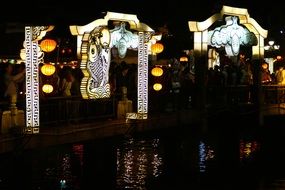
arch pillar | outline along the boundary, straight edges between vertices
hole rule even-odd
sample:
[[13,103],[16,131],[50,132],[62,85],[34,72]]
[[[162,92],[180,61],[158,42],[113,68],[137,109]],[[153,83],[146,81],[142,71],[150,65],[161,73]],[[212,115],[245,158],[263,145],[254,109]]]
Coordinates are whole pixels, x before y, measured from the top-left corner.
[[195,75],[196,101],[196,107],[203,110],[206,104],[206,86],[207,68],[208,60],[207,62],[208,42],[208,30],[203,30],[205,31],[198,31],[194,32],[194,45],[195,65]]

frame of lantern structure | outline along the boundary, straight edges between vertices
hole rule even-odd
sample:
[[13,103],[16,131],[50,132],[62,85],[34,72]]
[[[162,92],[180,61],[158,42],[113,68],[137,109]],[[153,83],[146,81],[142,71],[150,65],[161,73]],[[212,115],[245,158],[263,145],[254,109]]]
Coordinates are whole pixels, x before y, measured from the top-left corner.
[[[111,53],[110,49],[114,44],[112,43],[111,36],[108,36],[108,32],[110,35],[110,30],[108,28],[108,21],[110,20],[123,22],[127,22],[130,24],[130,28],[137,31],[137,37],[131,36],[137,39],[138,63],[137,72],[138,70],[137,99],[137,113],[126,113],[126,119],[147,119],[148,109],[148,57],[151,52],[151,45],[161,38],[161,35],[154,35],[154,31],[150,27],[143,23],[139,22],[136,15],[111,12],[107,12],[106,16],[102,19],[98,19],[84,26],[78,26],[74,25],[69,27],[72,34],[77,36],[77,55],[81,61],[80,66],[84,74],[81,84],[81,94],[84,99],[91,99],[106,98],[110,97],[110,86],[108,80],[103,80],[108,78],[108,71],[110,63]],[[95,73],[100,73],[103,72],[103,77],[101,82],[99,83],[104,85],[93,85],[96,77],[92,78]],[[131,35],[131,32],[124,29],[122,33]],[[101,64],[103,67],[99,68]]]
[[39,95],[39,71],[38,65],[43,62],[43,58],[44,54],[41,50],[40,45],[39,47],[38,41],[42,39],[46,34],[46,32],[53,30],[54,26],[25,26],[25,35],[24,46],[25,50],[26,74],[26,125],[24,132],[28,134],[32,134],[39,133],[40,119]]

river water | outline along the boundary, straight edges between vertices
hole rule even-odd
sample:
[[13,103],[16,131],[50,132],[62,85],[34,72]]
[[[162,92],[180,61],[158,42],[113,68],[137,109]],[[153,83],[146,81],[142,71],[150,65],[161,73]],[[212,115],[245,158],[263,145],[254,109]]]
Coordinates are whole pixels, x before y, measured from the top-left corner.
[[200,126],[178,126],[174,128],[144,133],[130,133],[124,136],[115,137],[71,144],[58,145],[41,149],[28,150],[18,149],[10,153],[0,155],[0,190],[17,189],[42,189],[46,190],[67,189],[81,190],[90,189],[118,189],[142,189],[203,189],[207,190],[236,189],[280,189],[285,188],[285,146],[285,132],[282,119],[275,118],[270,120],[262,127],[256,126],[248,118],[244,117],[241,122],[232,118],[222,121],[217,118],[209,121],[209,128],[204,129]]

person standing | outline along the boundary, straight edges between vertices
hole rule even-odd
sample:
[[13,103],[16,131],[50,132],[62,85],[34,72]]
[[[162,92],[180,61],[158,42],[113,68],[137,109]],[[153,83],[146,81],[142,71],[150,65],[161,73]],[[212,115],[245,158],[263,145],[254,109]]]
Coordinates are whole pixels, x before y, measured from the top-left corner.
[[279,66],[278,70],[276,72],[276,81],[278,85],[285,85],[285,71],[283,66]]
[[63,96],[71,96],[71,91],[72,85],[74,81],[74,77],[71,71],[70,70],[66,70],[65,76],[62,78],[61,89],[60,87]]
[[9,97],[10,102],[11,106],[11,107],[16,106],[18,91],[18,84],[24,80],[25,78],[25,69],[23,69],[18,73],[14,74],[14,72],[13,65],[9,64],[8,63],[5,69],[4,79],[6,87],[5,94],[4,92],[4,97]]
[[120,65],[120,67],[119,71],[116,75],[116,88],[117,92],[120,97],[120,99],[127,98],[127,92],[129,85],[130,81],[129,80],[129,67],[125,61],[122,61]]
[[267,62],[263,62],[262,64],[261,73],[261,83],[264,84],[270,84],[272,81],[271,75],[269,69],[269,64]]

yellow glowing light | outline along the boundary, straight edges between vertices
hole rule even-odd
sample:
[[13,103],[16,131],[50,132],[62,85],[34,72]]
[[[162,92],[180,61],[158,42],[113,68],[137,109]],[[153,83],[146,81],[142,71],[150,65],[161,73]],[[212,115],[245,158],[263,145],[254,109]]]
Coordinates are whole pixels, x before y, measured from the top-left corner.
[[267,38],[268,32],[268,31],[262,28],[254,19],[250,17],[248,12],[247,9],[235,7],[225,6],[223,6],[221,11],[220,12],[213,15],[206,20],[201,22],[193,21],[189,21],[188,24],[189,28],[191,32],[194,32],[194,51],[197,53],[205,54],[207,52],[208,42],[208,37],[203,35],[207,33],[208,33],[208,28],[217,21],[222,19],[224,15],[230,15],[237,16],[239,19],[239,24],[244,25],[249,31],[254,33],[257,38],[258,42],[256,46],[252,46],[252,58],[255,59],[259,59],[263,57],[264,55],[264,39]]
[[189,59],[185,56],[181,56],[183,57],[180,57],[179,61],[180,59],[180,62],[187,62],[188,60]]
[[54,65],[50,64],[45,64],[41,67],[41,71],[44,75],[49,76],[53,75],[55,71],[55,69],[56,69]]
[[53,92],[53,86],[49,84],[44,84],[42,88],[42,91],[48,94],[49,93]]
[[47,52],[51,52],[56,48],[57,42],[55,40],[51,39],[43,39],[45,40],[41,41],[40,46],[42,50],[42,51]]
[[21,49],[20,52],[20,58],[23,60],[27,59],[26,58],[26,53],[25,49]]
[[161,53],[164,49],[164,46],[160,43],[156,43],[151,46],[151,51],[153,54],[157,54]]
[[156,91],[160,91],[162,88],[162,84],[158,83],[156,83],[153,85],[153,89]]
[[263,63],[262,66],[262,67],[264,70],[268,69],[268,64],[267,63]]
[[151,72],[152,75],[157,77],[162,76],[163,72],[163,69],[159,67],[156,67],[152,69]]

